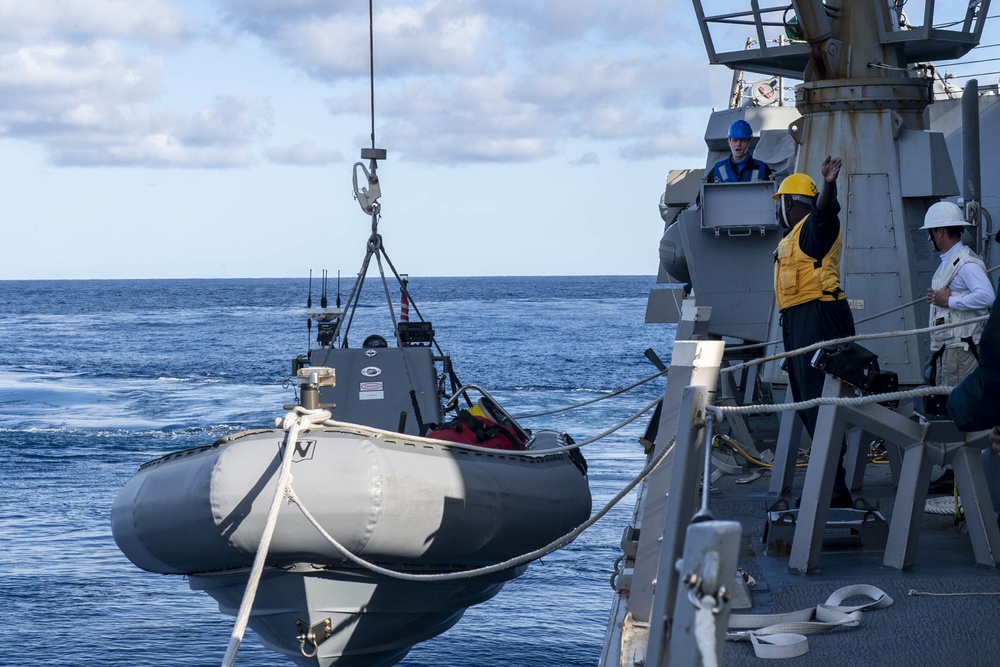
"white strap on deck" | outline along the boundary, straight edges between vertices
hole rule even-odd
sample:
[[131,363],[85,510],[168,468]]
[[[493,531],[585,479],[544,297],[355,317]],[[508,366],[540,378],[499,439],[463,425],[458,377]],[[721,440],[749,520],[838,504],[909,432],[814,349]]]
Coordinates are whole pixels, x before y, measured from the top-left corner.
[[[821,634],[840,627],[856,627],[860,625],[862,611],[889,607],[893,602],[892,598],[880,589],[869,585],[850,585],[837,590],[824,602],[816,607],[783,614],[730,614],[727,639],[733,641],[752,641],[755,655],[760,658],[787,658],[800,656],[808,651],[807,635]],[[870,597],[871,602],[854,606],[842,606],[843,601],[856,596]]]

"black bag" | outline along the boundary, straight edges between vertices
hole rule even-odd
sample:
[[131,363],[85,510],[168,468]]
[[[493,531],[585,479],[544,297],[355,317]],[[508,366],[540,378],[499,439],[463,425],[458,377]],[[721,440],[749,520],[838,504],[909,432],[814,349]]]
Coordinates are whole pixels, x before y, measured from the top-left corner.
[[[923,398],[923,408],[925,416],[932,417],[947,417],[946,405],[948,397],[947,395],[932,395]],[[929,385],[936,386],[937,363],[943,355],[945,347],[943,346],[936,351],[928,353],[924,365],[924,379]]]
[[873,381],[879,374],[880,369],[877,355],[855,342],[849,342],[825,347],[817,351],[812,362],[813,366],[828,373],[853,386],[865,391],[870,391]]

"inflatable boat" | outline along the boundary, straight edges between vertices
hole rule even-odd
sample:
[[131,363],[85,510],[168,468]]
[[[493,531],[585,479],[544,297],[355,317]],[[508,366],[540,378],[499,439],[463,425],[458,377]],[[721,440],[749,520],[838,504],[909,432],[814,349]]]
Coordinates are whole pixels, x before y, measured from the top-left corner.
[[[292,360],[298,395],[278,427],[239,432],[210,444],[169,454],[143,464],[119,494],[112,508],[112,530],[119,548],[138,567],[156,573],[184,575],[192,588],[211,595],[224,613],[243,616],[265,645],[304,666],[374,666],[395,664],[417,643],[451,628],[469,606],[496,596],[506,581],[523,574],[536,553],[587,521],[591,508],[586,462],[567,434],[546,430],[529,433],[480,386],[463,385],[410,296],[406,279],[395,272],[402,306],[399,320],[390,307],[395,346],[378,334],[369,335],[359,347],[348,346],[349,330],[371,258],[389,261],[377,230],[378,208],[361,192],[362,207],[372,215],[372,233],[363,265],[343,311],[327,306],[325,278],[320,309],[307,308],[308,326],[317,325],[316,347]],[[382,285],[389,304],[394,302],[383,273]],[[370,184],[377,167],[372,157]]]
[[[565,435],[546,430],[529,439],[523,451],[492,450],[448,441],[377,430],[358,425],[338,424],[299,432],[290,469],[297,499],[335,542],[354,555],[385,568],[408,573],[452,573],[504,562],[545,546],[589,518],[590,497],[584,463],[558,448],[568,443]],[[422,582],[397,580],[355,565],[314,526],[297,506],[286,502],[280,509],[250,625],[269,647],[287,654],[303,665],[392,665],[416,642],[438,634],[457,622],[466,607],[494,596],[507,580],[524,572],[526,564],[467,579]],[[120,548],[135,565],[152,572],[187,575],[192,588],[212,594],[223,611],[236,615],[277,484],[285,433],[281,428],[241,432],[207,446],[167,455],[144,464],[121,492],[112,511],[113,533]],[[314,627],[310,641],[316,645],[303,651],[303,639]]]

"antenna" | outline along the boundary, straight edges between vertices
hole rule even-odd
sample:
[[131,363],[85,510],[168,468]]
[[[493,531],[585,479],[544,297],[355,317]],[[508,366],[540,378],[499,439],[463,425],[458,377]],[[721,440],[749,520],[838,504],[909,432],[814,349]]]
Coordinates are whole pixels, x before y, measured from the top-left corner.
[[[309,271],[308,292],[307,299],[307,311],[312,308],[312,268]],[[312,318],[307,312],[307,351],[311,349],[311,344],[312,340],[311,336]]]
[[323,270],[321,300],[320,304],[323,309],[327,308],[328,303],[327,296],[327,270],[325,269]]

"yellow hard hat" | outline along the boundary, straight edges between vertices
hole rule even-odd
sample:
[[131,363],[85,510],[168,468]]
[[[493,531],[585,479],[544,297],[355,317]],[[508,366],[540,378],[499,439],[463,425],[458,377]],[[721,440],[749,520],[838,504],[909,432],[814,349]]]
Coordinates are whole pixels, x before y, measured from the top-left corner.
[[803,173],[792,173],[781,182],[778,191],[771,197],[776,200],[782,195],[802,195],[812,197],[818,195],[818,190],[816,185],[812,178]]

